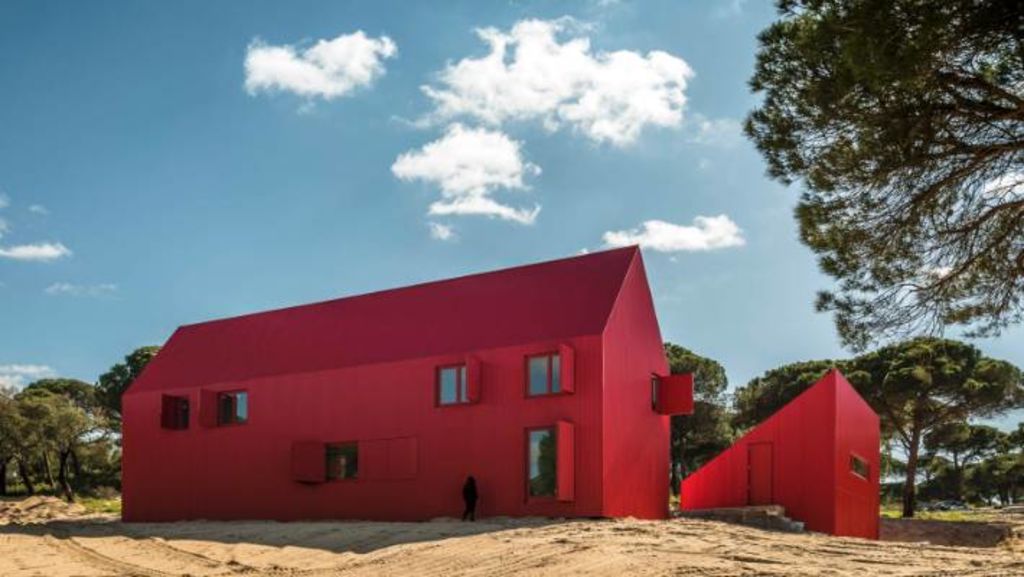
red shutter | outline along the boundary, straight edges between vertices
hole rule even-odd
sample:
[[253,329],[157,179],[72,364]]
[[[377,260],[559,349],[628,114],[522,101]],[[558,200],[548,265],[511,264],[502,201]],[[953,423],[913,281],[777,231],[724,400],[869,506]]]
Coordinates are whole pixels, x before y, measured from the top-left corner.
[[217,427],[218,406],[217,408],[218,392],[204,389],[200,391],[199,416],[199,421],[202,426],[207,427]]
[[557,446],[556,467],[557,486],[556,493],[558,501],[574,501],[575,471],[575,464],[574,453],[575,441],[574,424],[567,421],[558,421],[556,425],[556,442]]
[[367,480],[382,480],[388,478],[388,441],[383,439],[360,441],[358,444],[358,477]]
[[176,428],[175,412],[177,408],[177,398],[172,396],[164,395],[162,397],[161,410],[161,427],[167,429],[172,429]]
[[405,437],[403,438],[390,439],[388,442],[388,478],[393,479],[411,479],[417,477],[418,462],[418,447],[417,438],[413,437]]
[[480,360],[476,357],[471,355],[466,358],[466,377],[467,381],[466,386],[468,401],[472,403],[478,403],[480,398],[482,375],[482,366]]
[[305,483],[323,483],[326,479],[326,459],[325,446],[324,442],[308,441],[302,441],[292,443],[291,458],[292,477],[294,481]]
[[664,376],[659,376],[657,412],[664,415],[685,415],[692,414],[694,405],[693,394],[694,378],[692,373]]
[[569,344],[563,344],[559,346],[560,364],[560,378],[561,390],[566,393],[573,393],[575,389],[575,351]]

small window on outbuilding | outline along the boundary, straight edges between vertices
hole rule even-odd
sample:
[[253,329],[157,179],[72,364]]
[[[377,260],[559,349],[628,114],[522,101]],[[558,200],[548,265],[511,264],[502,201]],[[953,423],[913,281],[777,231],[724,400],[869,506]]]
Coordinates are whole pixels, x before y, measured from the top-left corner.
[[163,395],[162,400],[161,425],[163,429],[178,430],[183,430],[188,428],[189,424],[189,401],[187,397],[179,396]]
[[855,454],[850,454],[850,472],[856,476],[866,480],[869,479],[870,468],[867,461]]
[[220,392],[217,398],[217,425],[228,425],[245,424],[248,420],[248,393],[244,391]]
[[349,442],[345,443],[331,443],[326,445],[326,476],[327,480],[332,480],[355,479],[358,475],[358,444],[354,442]]
[[558,353],[531,356],[527,358],[527,391],[529,396],[537,396],[562,393],[561,380],[561,359]]
[[466,365],[440,367],[437,372],[437,401],[439,405],[452,405],[469,403],[470,401],[467,383],[467,370]]

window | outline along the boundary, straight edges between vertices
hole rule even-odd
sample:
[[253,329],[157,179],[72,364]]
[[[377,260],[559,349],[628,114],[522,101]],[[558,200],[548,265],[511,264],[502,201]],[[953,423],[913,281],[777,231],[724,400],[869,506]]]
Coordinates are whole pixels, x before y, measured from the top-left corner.
[[177,430],[187,429],[189,425],[189,402],[187,397],[170,396],[164,395],[162,401],[162,411],[161,426],[166,429]]
[[443,367],[438,369],[437,388],[437,399],[439,405],[446,405],[463,404],[469,402],[469,398],[467,386],[467,372],[465,364],[457,366]]
[[347,443],[326,444],[326,476],[327,480],[334,480],[353,479],[357,478],[358,472],[358,444],[354,442]]
[[869,478],[869,465],[866,460],[854,454],[850,454],[850,471],[856,476],[866,480]]
[[557,479],[556,471],[557,461],[557,453],[554,428],[544,428],[528,430],[527,448],[528,456],[528,475],[527,488],[529,497],[554,497],[556,493]]
[[243,424],[247,422],[248,418],[248,411],[247,392],[243,391],[237,391],[233,392],[218,393],[217,404],[218,408],[217,421],[218,425],[226,425]]
[[535,396],[561,393],[560,357],[557,353],[528,357],[527,362],[528,396]]

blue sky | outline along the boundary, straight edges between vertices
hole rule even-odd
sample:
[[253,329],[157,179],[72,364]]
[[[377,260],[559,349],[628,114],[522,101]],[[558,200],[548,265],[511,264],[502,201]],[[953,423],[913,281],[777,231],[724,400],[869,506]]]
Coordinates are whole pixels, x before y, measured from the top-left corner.
[[[785,362],[843,355],[828,317],[812,311],[813,294],[830,283],[798,240],[791,210],[800,191],[765,179],[763,162],[738,129],[756,99],[747,88],[758,34],[774,17],[768,1],[644,2],[574,2],[175,2],[0,2],[0,220],[0,378],[24,381],[44,373],[93,379],[137,345],[161,343],[181,324],[560,257],[625,242],[642,241],[664,337],[721,361],[735,384]],[[1024,365],[1024,330],[976,343],[989,354]]]

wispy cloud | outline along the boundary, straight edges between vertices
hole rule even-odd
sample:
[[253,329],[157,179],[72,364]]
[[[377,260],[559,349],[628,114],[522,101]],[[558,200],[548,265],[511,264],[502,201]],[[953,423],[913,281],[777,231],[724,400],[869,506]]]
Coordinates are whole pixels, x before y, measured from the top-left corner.
[[452,226],[434,222],[428,222],[428,225],[431,237],[437,240],[446,241],[455,240],[457,237]]
[[61,243],[57,242],[43,242],[32,244],[16,245],[4,247],[0,247],[0,258],[22,261],[48,262],[62,258],[71,256],[73,252]]
[[694,114],[687,123],[687,131],[689,141],[696,144],[726,148],[732,148],[743,142],[743,127],[742,122],[734,118],[725,117],[719,118],[709,118],[701,114]]
[[49,211],[46,207],[40,204],[33,204],[28,207],[28,211],[34,214],[43,215],[48,215]]
[[50,378],[56,376],[56,371],[49,366],[30,364],[9,364],[5,365],[0,365],[0,387],[20,389],[22,387],[32,381],[44,378]]
[[692,225],[681,225],[659,220],[649,220],[642,223],[640,227],[633,229],[607,232],[602,236],[606,247],[616,247],[634,245],[660,252],[690,252],[709,251],[746,245],[742,230],[725,214],[711,217],[701,216],[694,218]]
[[542,171],[539,167],[524,160],[521,153],[521,144],[499,131],[477,128],[468,128],[456,123],[450,126],[442,137],[418,149],[401,154],[392,165],[391,170],[396,177],[405,181],[419,180],[437,185],[440,189],[441,199],[430,204],[429,215],[482,215],[532,225],[540,209],[539,205],[529,208],[513,207],[495,200],[491,195],[498,190],[523,190],[528,188],[523,179],[528,175],[536,175]]
[[478,29],[477,34],[489,47],[489,53],[479,58],[468,57],[449,65],[439,73],[437,85],[423,86],[423,91],[434,103],[433,120],[471,118],[496,127],[506,121],[539,120],[549,131],[567,126],[593,140],[619,146],[631,145],[646,127],[677,127],[682,123],[686,85],[694,72],[683,59],[663,51],[656,50],[643,54],[635,51],[593,52],[584,26],[569,17],[553,20],[520,20],[507,32],[494,28]]
[[319,40],[309,48],[301,49],[294,45],[269,45],[259,39],[253,40],[248,47],[245,62],[245,88],[252,95],[264,92],[289,92],[308,98],[319,98],[330,100],[348,95],[356,89],[369,86],[386,72],[382,61],[397,56],[397,47],[389,37],[371,38],[360,30],[350,34],[344,34],[329,40]]
[[44,289],[45,293],[52,296],[71,296],[78,297],[82,296],[93,297],[109,296],[118,290],[117,284],[106,283],[87,285],[58,282],[51,285]]

